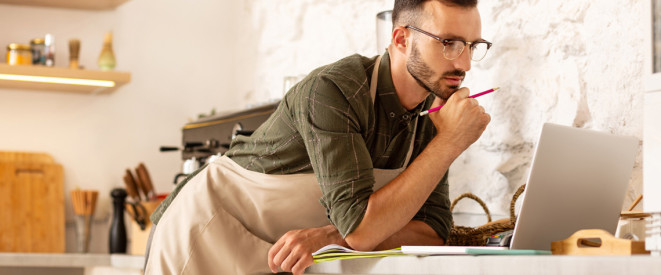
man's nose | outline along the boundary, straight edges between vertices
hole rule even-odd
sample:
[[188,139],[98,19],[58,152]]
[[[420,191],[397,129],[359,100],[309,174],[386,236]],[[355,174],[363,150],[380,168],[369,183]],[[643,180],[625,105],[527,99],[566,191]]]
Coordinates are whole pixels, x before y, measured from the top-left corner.
[[454,66],[456,70],[467,71],[471,70],[471,50],[469,45],[468,44],[461,54],[457,58],[453,60]]

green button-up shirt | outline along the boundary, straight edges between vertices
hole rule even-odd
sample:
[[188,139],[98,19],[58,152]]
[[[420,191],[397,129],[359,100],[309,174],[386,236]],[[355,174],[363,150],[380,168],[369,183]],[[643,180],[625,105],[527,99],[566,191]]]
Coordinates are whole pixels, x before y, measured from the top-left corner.
[[[376,99],[373,105],[369,90],[371,75],[376,58],[369,58],[358,55],[353,55],[315,70],[288,92],[273,115],[250,136],[237,136],[226,155],[246,169],[269,174],[315,173],[322,192],[321,203],[326,209],[331,223],[345,236],[354,230],[363,218],[374,183],[373,168],[392,169],[403,167],[413,132],[415,118],[420,111],[428,109],[435,97],[430,96],[412,111],[406,110],[400,103],[392,81],[389,56],[386,51],[380,63]],[[448,236],[452,218],[449,208],[447,172],[414,218],[428,224],[445,240]],[[422,117],[417,120],[418,125],[415,137],[412,159],[419,155],[435,134],[435,128],[428,117]]]

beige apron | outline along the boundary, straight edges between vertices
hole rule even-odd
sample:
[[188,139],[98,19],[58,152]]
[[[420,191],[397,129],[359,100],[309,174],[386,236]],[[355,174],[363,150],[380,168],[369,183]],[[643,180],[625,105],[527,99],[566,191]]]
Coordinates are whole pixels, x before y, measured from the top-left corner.
[[[329,224],[325,208],[318,202],[322,195],[314,174],[272,175],[247,170],[224,155],[210,164],[202,171],[188,182],[165,212],[153,233],[145,274],[243,274],[270,273],[267,261],[268,250],[280,237],[290,230],[325,226]],[[379,189],[396,177],[405,169],[411,157],[417,125],[414,129],[404,167],[397,169],[374,169],[375,184],[373,190]],[[371,80],[370,91],[373,103],[375,99],[378,70],[381,58],[376,61]]]

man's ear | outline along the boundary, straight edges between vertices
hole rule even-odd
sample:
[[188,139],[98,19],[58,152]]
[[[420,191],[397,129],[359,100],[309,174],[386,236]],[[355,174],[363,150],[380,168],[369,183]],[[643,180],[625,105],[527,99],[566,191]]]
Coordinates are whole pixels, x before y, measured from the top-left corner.
[[403,26],[398,26],[393,30],[392,35],[392,42],[391,42],[396,50],[402,52],[402,53],[406,53],[409,42],[410,31],[406,28]]

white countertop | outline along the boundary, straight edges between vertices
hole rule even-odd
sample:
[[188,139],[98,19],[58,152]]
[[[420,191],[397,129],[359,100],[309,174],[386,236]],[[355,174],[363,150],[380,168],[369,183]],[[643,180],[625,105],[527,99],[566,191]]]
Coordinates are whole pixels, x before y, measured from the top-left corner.
[[142,269],[144,264],[144,256],[137,256],[121,254],[83,254],[65,253],[61,254],[49,253],[0,253],[0,266],[25,267],[63,267],[74,268],[97,267],[108,267],[134,269]]
[[643,256],[512,256],[463,256],[439,256],[417,257],[412,256],[356,259],[333,261],[316,264],[307,269],[306,274],[443,274],[526,274],[618,274],[661,274],[661,257]]
[[[661,257],[645,256],[634,256],[438,256],[418,257],[412,256],[356,259],[333,261],[316,264],[308,268],[306,274],[472,274],[603,274],[660,274],[661,266]],[[143,268],[144,257],[118,254],[69,254],[13,253],[0,253],[0,266],[29,267],[65,267],[70,268],[107,267],[139,270]]]

